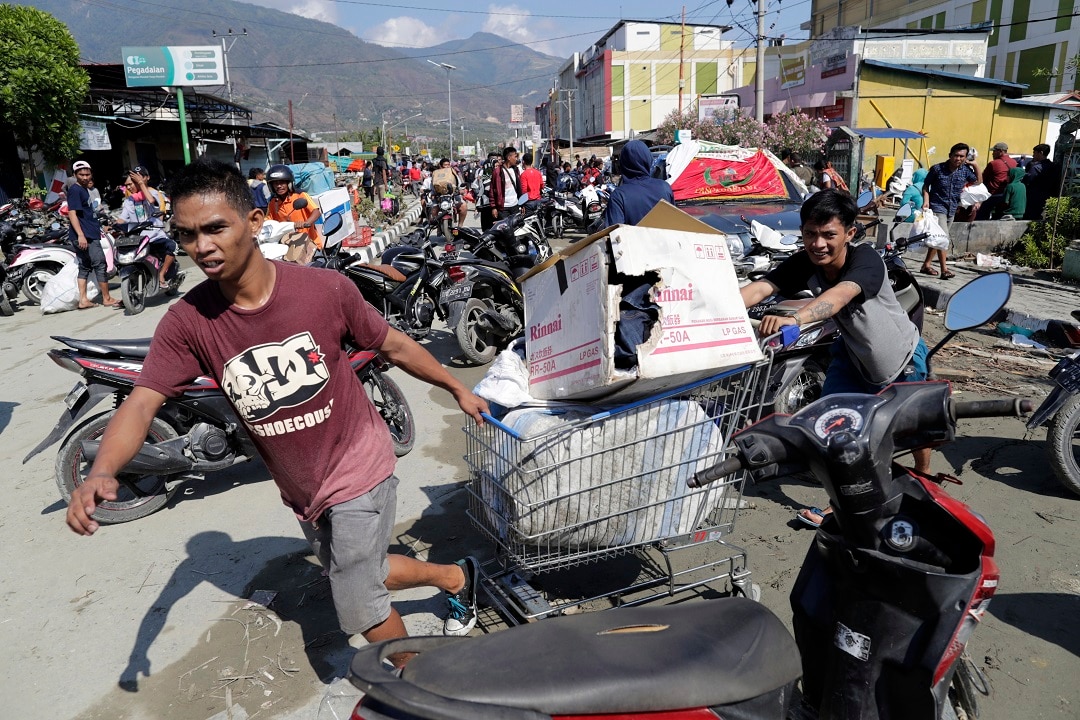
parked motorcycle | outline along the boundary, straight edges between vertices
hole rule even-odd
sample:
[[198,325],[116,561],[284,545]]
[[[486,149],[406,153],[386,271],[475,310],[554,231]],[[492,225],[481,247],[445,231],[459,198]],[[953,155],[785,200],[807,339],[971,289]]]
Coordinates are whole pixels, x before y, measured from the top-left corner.
[[148,299],[163,293],[171,296],[177,294],[187,273],[179,270],[178,264],[174,262],[166,273],[167,284],[163,287],[159,283],[158,275],[168,253],[167,245],[168,239],[160,229],[153,227],[153,220],[137,224],[131,229],[116,236],[116,262],[121,280],[121,295],[126,314],[134,315],[144,311]]
[[1080,448],[1080,353],[1076,353],[1061,360],[1048,374],[1054,381],[1055,386],[1026,424],[1029,431],[1047,425],[1047,446],[1051,468],[1056,478],[1073,493],[1080,494],[1080,464],[1077,459]]
[[365,299],[379,311],[392,326],[416,340],[427,336],[435,317],[445,320],[445,315],[438,302],[439,294],[446,278],[446,274],[431,242],[430,225],[403,238],[403,242],[417,242],[419,246],[404,244],[388,248],[381,255],[382,264],[367,264],[357,255],[341,254],[340,241],[329,236],[317,263],[339,271],[357,285]]
[[76,256],[67,244],[15,244],[13,258],[7,267],[7,277],[4,284],[4,294],[13,301],[20,291],[29,303],[36,305],[40,304],[45,285],[54,276],[69,262],[75,262]]
[[465,356],[471,363],[482,365],[492,361],[499,350],[523,330],[524,300],[516,279],[552,255],[552,250],[543,232],[538,214],[525,215],[519,213],[500,220],[478,238],[470,231],[458,233],[453,254],[444,258],[448,282],[440,294],[439,303],[445,310],[447,326],[454,333]]
[[[105,524],[127,522],[153,513],[166,503],[173,486],[180,480],[202,480],[207,472],[224,469],[256,457],[255,446],[221,388],[211,377],[198,377],[181,396],[167,399],[154,419],[142,449],[117,477],[121,486],[116,500],[99,503],[94,519]],[[50,350],[47,356],[59,365],[83,376],[63,401],[67,407],[51,433],[24,458],[23,464],[63,437],[55,464],[56,482],[65,502],[84,480],[96,455],[105,428],[138,379],[150,345],[150,338],[119,340],[88,340],[51,336],[67,347]],[[375,352],[354,351],[349,354],[352,368],[390,429],[396,455],[401,456],[411,451],[415,437],[412,413],[400,388],[385,372],[390,365]],[[107,398],[112,400],[110,409],[100,409],[98,405]]]
[[[811,470],[828,490],[835,511],[818,531],[791,594],[795,639],[769,610],[747,598],[734,597],[658,607],[638,607],[546,620],[475,638],[429,637],[394,639],[362,648],[352,660],[350,681],[365,694],[352,715],[360,720],[615,718],[787,718],[796,682],[801,674],[803,705],[820,718],[977,718],[977,697],[985,681],[964,656],[964,648],[997,588],[994,533],[974,511],[946,494],[933,479],[891,463],[893,453],[945,443],[955,438],[956,418],[1010,416],[1030,406],[1017,400],[961,402],[951,398],[947,383],[894,384],[877,395],[838,395],[820,399],[794,415],[771,415],[734,436],[734,456],[690,479],[693,488],[748,468],[755,483],[773,478],[792,465]],[[947,324],[954,328],[992,316],[1001,293],[999,279],[957,292]],[[398,676],[382,662],[391,655],[416,652]]]

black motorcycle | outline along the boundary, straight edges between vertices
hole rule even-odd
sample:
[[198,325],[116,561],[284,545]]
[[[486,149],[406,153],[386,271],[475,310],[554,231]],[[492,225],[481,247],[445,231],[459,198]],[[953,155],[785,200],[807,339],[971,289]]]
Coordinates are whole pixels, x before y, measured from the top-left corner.
[[423,228],[403,237],[402,244],[387,248],[381,255],[381,264],[367,264],[357,255],[341,254],[339,241],[328,236],[322,253],[313,264],[337,270],[346,276],[358,287],[365,299],[383,315],[392,326],[414,339],[421,339],[429,333],[433,321],[436,317],[445,320],[445,315],[438,301],[441,289],[446,281],[446,274],[431,242],[430,225],[425,223]]
[[481,365],[491,362],[499,350],[522,331],[524,320],[524,299],[516,280],[553,254],[541,228],[538,214],[527,215],[518,213],[499,221],[478,238],[471,230],[458,233],[452,251],[443,260],[448,282],[440,294],[439,303],[445,310],[447,326],[453,331],[465,356],[471,363]]
[[[104,524],[128,522],[151,514],[166,504],[172,487],[179,480],[204,478],[205,473],[227,468],[256,457],[256,448],[221,387],[210,377],[198,377],[181,396],[167,399],[153,420],[146,439],[136,457],[116,476],[120,484],[117,500],[100,502],[93,517]],[[97,452],[106,427],[140,375],[150,344],[150,338],[115,340],[87,340],[51,336],[66,347],[49,350],[48,357],[62,367],[83,376],[63,401],[67,407],[51,433],[23,459],[23,464],[63,437],[55,464],[57,485],[65,502],[84,480]],[[376,352],[354,350],[349,356],[354,371],[390,430],[396,456],[407,454],[413,447],[416,435],[411,410],[399,386],[384,373],[390,365]],[[106,398],[111,401],[104,410],[98,407]]]

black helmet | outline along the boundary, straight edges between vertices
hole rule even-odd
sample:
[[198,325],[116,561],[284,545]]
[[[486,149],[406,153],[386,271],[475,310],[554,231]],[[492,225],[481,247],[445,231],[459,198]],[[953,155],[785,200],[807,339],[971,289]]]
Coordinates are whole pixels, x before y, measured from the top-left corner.
[[266,175],[266,181],[270,183],[283,180],[293,184],[294,174],[288,166],[282,164],[278,164],[270,167]]

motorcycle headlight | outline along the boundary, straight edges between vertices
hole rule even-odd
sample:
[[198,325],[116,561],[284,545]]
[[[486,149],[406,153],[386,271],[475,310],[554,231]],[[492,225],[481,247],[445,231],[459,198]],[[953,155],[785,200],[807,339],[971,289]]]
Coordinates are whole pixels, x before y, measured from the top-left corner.
[[133,251],[131,252],[118,253],[117,257],[117,261],[125,264],[134,262],[137,252]]
[[452,203],[448,200],[443,200],[440,204],[440,209],[443,211],[448,211],[452,208]]
[[822,328],[818,328],[800,336],[797,341],[793,344],[792,348],[801,348],[814,344],[821,335],[823,331]]

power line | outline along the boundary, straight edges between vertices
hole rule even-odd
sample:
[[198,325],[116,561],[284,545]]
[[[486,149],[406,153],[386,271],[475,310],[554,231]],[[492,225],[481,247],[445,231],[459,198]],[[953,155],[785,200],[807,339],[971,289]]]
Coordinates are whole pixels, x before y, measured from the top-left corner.
[[600,29],[522,43],[513,42],[502,45],[484,48],[423,54],[400,57],[342,61],[319,63],[295,63],[276,65],[263,64],[248,66],[236,65],[235,68],[271,68],[318,67],[356,65],[389,62],[397,62],[403,59],[417,59],[458,55],[502,49],[524,45],[542,44],[551,41],[596,34],[604,30]]

